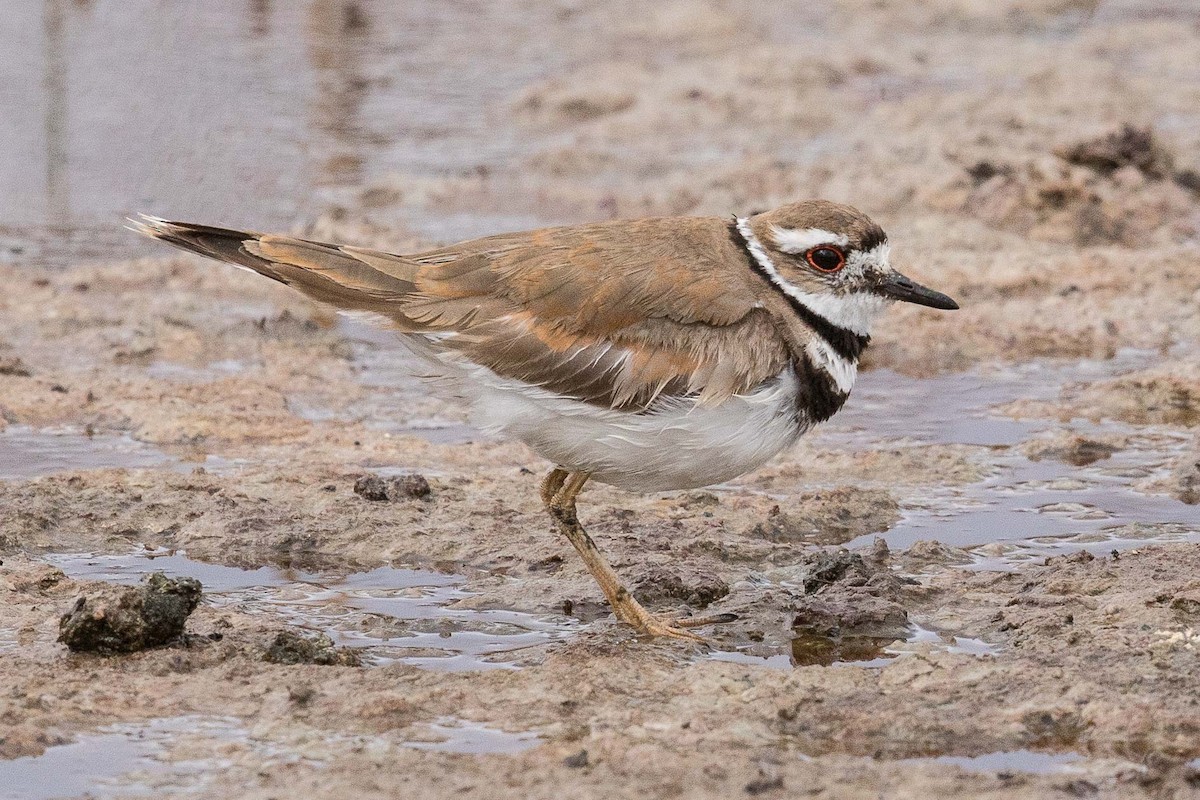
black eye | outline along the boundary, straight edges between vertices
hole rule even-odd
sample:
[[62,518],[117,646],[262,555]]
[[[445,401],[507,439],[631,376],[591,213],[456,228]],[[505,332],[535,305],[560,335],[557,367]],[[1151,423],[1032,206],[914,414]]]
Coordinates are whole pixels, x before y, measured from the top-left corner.
[[845,258],[842,252],[836,248],[825,246],[809,250],[806,254],[806,259],[811,266],[823,272],[835,272],[841,269],[845,263]]

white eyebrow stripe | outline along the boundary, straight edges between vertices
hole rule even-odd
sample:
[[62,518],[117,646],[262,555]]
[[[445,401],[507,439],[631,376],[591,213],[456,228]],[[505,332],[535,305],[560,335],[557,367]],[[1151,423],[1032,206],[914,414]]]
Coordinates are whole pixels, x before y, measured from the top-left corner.
[[[735,223],[751,254],[771,283],[783,292],[835,326],[845,328],[859,335],[868,335],[875,319],[890,302],[882,296],[870,293],[860,292],[843,295],[830,293],[816,294],[805,291],[786,280],[781,274],[750,226],[747,218],[735,218]],[[886,258],[886,250],[880,250],[884,245],[869,252],[879,251]]]
[[770,232],[775,245],[780,251],[790,254],[796,254],[803,253],[817,246],[833,244],[843,248],[849,247],[849,238],[843,234],[837,234],[820,228],[794,229],[781,228],[773,225]]

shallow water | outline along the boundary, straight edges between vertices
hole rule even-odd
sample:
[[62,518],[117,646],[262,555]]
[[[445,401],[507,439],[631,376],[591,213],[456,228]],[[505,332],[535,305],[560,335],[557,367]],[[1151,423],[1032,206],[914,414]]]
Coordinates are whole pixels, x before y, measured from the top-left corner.
[[1093,780],[1109,780],[1119,777],[1127,778],[1147,771],[1145,765],[1114,759],[1091,758],[1076,752],[1066,752],[1054,753],[1020,749],[1011,751],[1000,751],[973,756],[943,756],[903,759],[896,763],[908,765],[944,765],[953,766],[970,773],[989,773],[999,775],[1025,774],[1030,775],[1068,775],[1085,776]]
[[413,408],[429,404],[427,400],[436,390],[428,381],[416,376],[428,373],[428,366],[403,346],[397,334],[350,315],[339,315],[337,327],[350,343],[359,383],[369,390],[364,398],[337,412],[323,404],[323,399],[295,392],[288,396],[289,410],[313,422],[344,421],[360,422],[369,429],[385,433],[416,436],[435,444],[453,444],[489,438],[486,434],[463,421],[464,409],[450,404],[444,405],[445,415],[414,416]]
[[[253,737],[244,722],[236,718],[188,715],[106,726],[66,744],[49,747],[40,755],[0,761],[0,800],[44,800],[82,796],[90,798],[131,797],[202,796],[214,771],[228,768],[231,762],[220,754],[222,746],[254,750],[270,762],[323,764],[330,747],[341,745],[360,746],[365,743],[380,750],[396,746],[380,737],[323,736],[321,757],[311,759],[294,746],[281,746]],[[416,727],[421,738],[399,742],[397,746],[439,752],[478,755],[521,753],[541,743],[537,732],[510,732],[454,717],[444,717]],[[175,751],[186,742],[186,753],[212,753],[201,758],[179,758]]]
[[[989,568],[1008,568],[1025,559],[1085,548],[1097,553],[1160,541],[1188,540],[1200,535],[1200,508],[1169,497],[1137,491],[1137,484],[1168,474],[1172,460],[1190,444],[1190,437],[1175,430],[1076,420],[1064,427],[1082,435],[1121,434],[1129,444],[1111,457],[1080,467],[1053,460],[1030,461],[1016,445],[1063,426],[1046,420],[1010,418],[998,409],[1016,400],[1042,400],[1056,397],[1064,385],[1110,377],[1136,366],[1145,354],[1129,352],[1107,362],[1035,363],[916,380],[883,370],[864,374],[847,409],[811,435],[826,446],[867,450],[937,444],[961,444],[992,447],[993,472],[977,484],[933,488],[919,504],[903,509],[903,519],[880,536],[895,550],[927,538],[966,548],[990,547],[979,554],[980,563]],[[294,411],[315,420],[356,420],[387,435],[411,435],[446,444],[489,438],[450,412],[447,416],[413,417],[412,409],[431,389],[413,373],[421,368],[418,360],[393,343],[393,334],[347,318],[340,325],[354,347],[361,381],[370,391],[352,407],[336,413],[296,397],[288,399]],[[191,469],[195,467],[128,436],[10,426],[0,434],[0,480],[24,479],[66,471],[112,467]],[[234,470],[238,465],[211,454],[203,465],[212,472]],[[178,379],[200,379],[191,371],[157,366]],[[870,544],[875,533],[850,542],[850,548]],[[241,366],[222,363],[209,369],[227,371]]]
[[477,723],[450,717],[446,717],[424,725],[433,739],[429,741],[404,741],[404,747],[441,752],[478,755],[489,754],[512,754],[519,753],[537,746],[541,741],[536,732],[508,732]]
[[163,466],[175,461],[168,454],[126,435],[100,434],[89,435],[83,431],[71,429],[35,429],[27,426],[11,425],[0,432],[0,480],[23,480],[61,472],[115,467],[122,468],[143,468]]
[[713,651],[706,656],[711,660],[788,670],[799,666],[815,666],[881,668],[908,654],[927,650],[980,657],[995,655],[1001,651],[997,646],[975,638],[942,634],[916,623],[910,623],[908,635],[903,640],[879,637],[851,636],[835,640],[820,636],[798,636],[792,641],[791,652],[771,655],[758,655],[742,651]]
[[[473,596],[461,588],[465,577],[423,570],[386,567],[343,575],[318,573],[267,566],[245,569],[196,561],[179,552],[146,551],[122,555],[52,554],[44,558],[72,578],[134,585],[151,572],[197,578],[204,587],[206,602],[252,614],[268,614],[295,628],[327,634],[335,645],[361,649],[369,665],[400,663],[448,672],[515,668],[525,654],[570,637],[582,627],[580,621],[559,615],[539,616],[510,610],[456,608],[453,603]],[[885,637],[845,637],[835,641],[819,636],[795,636],[789,653],[756,655],[736,650],[712,650],[704,658],[785,669],[809,665],[881,667],[910,652],[925,649],[982,656],[997,653],[994,646],[977,639],[947,636],[914,623],[903,641]]]
[[[880,537],[893,549],[903,549],[920,540],[935,540],[961,548],[991,547],[978,552],[981,566],[1008,570],[1020,559],[1086,549],[1102,552],[1154,542],[1200,539],[1200,506],[1189,505],[1167,495],[1148,494],[1136,489],[1139,483],[1168,475],[1172,460],[1188,447],[1192,437],[1172,429],[1074,420],[1066,424],[1041,419],[1012,419],[999,409],[1017,400],[1042,400],[1056,397],[1065,385],[1105,379],[1139,366],[1139,353],[1130,351],[1109,362],[1033,363],[1010,366],[1001,371],[959,373],[917,380],[886,371],[866,372],[846,409],[816,434],[825,444],[867,450],[930,444],[960,444],[992,447],[996,453],[990,460],[999,467],[978,484],[932,489],[920,505],[903,509],[903,518],[885,533],[863,536],[846,544],[850,548],[868,545]],[[1035,461],[1025,456],[1015,445],[1064,428],[1079,435],[1118,434],[1128,437],[1128,446],[1109,457],[1081,467],[1050,459]],[[1011,552],[1011,558],[997,558],[997,549]]]
[[161,758],[170,742],[185,736],[220,742],[246,739],[246,731],[239,720],[221,717],[182,716],[152,720],[144,723],[126,723],[107,726],[94,733],[81,736],[72,742],[47,748],[42,755],[0,761],[0,800],[38,800],[82,796],[97,798],[124,796],[163,796],[202,789],[204,773],[220,767],[219,759],[168,761]]
[[22,425],[10,425],[0,433],[0,481],[26,480],[62,473],[103,469],[146,469],[165,468],[180,472],[189,472],[199,467],[216,474],[224,474],[238,469],[244,462],[208,453],[201,461],[181,459],[150,444],[139,441],[127,434],[97,433],[71,428],[34,428]]
[[1015,772],[1041,774],[1068,772],[1078,768],[1076,764],[1084,759],[1076,753],[1047,753],[1028,750],[994,752],[974,757],[954,756],[944,756],[913,760],[919,762],[953,765],[970,772]]
[[[4,107],[29,110],[0,118],[0,186],[0,250],[7,259],[57,264],[151,252],[151,245],[122,229],[121,219],[136,211],[260,229],[285,229],[340,203],[369,177],[396,172],[418,183],[432,176],[472,174],[510,161],[540,138],[499,123],[497,109],[506,108],[523,86],[562,67],[571,54],[530,46],[556,10],[526,3],[518,10],[482,4],[323,0],[304,4],[215,0],[163,10],[152,0],[43,0],[10,5],[0,23],[0,44],[9,71],[0,92]],[[405,215],[413,227],[433,238],[464,238],[542,222],[519,214],[486,216],[423,213],[420,203],[407,203]]]
[[196,561],[180,553],[148,552],[122,555],[56,554],[45,558],[73,578],[136,584],[149,572],[160,571],[167,575],[192,577],[202,581],[206,600],[219,606],[235,606],[241,612],[276,615],[282,623],[327,634],[336,645],[363,649],[367,662],[377,665],[398,662],[431,669],[455,671],[512,668],[524,651],[567,638],[579,627],[577,621],[561,616],[540,617],[515,611],[457,608],[453,604],[472,595],[460,588],[465,578],[429,571],[386,567],[345,575],[322,574],[269,567],[242,569]]

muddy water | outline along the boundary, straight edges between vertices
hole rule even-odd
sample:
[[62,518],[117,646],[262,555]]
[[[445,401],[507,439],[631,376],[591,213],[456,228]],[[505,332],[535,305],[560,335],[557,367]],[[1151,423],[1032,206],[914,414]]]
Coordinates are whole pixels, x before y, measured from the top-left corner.
[[125,555],[59,554],[46,558],[70,577],[133,584],[152,571],[197,578],[203,584],[207,601],[219,606],[233,606],[243,612],[272,615],[284,624],[327,634],[336,645],[363,649],[367,662],[378,665],[396,662],[449,671],[508,668],[527,651],[567,638],[579,625],[573,620],[561,617],[544,618],[511,611],[454,608],[454,603],[472,595],[458,588],[466,579],[430,571],[385,567],[346,575],[321,574],[268,567],[241,569],[197,561],[179,553],[144,552]]
[[204,774],[221,766],[219,758],[168,761],[162,758],[170,744],[186,737],[217,746],[246,738],[246,731],[238,719],[220,717],[181,716],[142,723],[125,723],[108,726],[70,743],[49,748],[42,755],[15,759],[0,764],[0,800],[51,800],[55,798],[82,796],[97,798],[136,796],[173,796],[203,789]]
[[129,437],[109,434],[89,434],[83,431],[65,429],[57,430],[38,430],[25,426],[12,425],[0,432],[0,480],[21,480],[61,472],[111,467],[144,468],[161,466],[172,461],[169,455]]
[[429,741],[408,740],[403,745],[417,749],[464,754],[485,754],[490,753],[511,754],[518,753],[536,746],[541,741],[535,732],[508,732],[450,717],[443,717],[425,726],[430,737]]
[[[50,800],[64,797],[193,796],[206,790],[212,772],[229,765],[228,758],[250,750],[277,764],[305,762],[321,765],[323,754],[306,755],[297,751],[294,742],[289,750],[252,735],[244,722],[236,718],[188,715],[106,726],[69,743],[51,747],[42,754],[0,763],[0,800]],[[536,732],[509,732],[451,717],[444,717],[418,727],[419,738],[397,742],[395,746],[440,752],[473,755],[518,753],[536,746],[541,741]],[[333,736],[325,738],[323,746],[342,744],[386,749],[394,745],[389,741],[360,737],[343,743]]]
[[906,764],[941,764],[954,766],[966,772],[1008,774],[1014,773],[1067,775],[1091,773],[1109,776],[1116,774],[1137,774],[1146,772],[1145,766],[1125,761],[1092,759],[1075,752],[1050,753],[1027,750],[993,752],[973,757],[945,756],[902,760]]
[[68,428],[39,429],[14,424],[0,431],[0,480],[12,481],[29,479],[59,473],[110,468],[133,469],[167,468],[185,472],[201,467],[210,472],[219,474],[236,470],[242,462],[210,454],[201,461],[184,461],[158,448],[135,439],[127,434],[102,433]]
[[351,315],[339,315],[337,327],[349,342],[358,371],[358,382],[370,390],[361,400],[336,411],[323,404],[322,398],[300,392],[288,394],[288,404],[293,413],[315,422],[359,421],[371,430],[417,436],[435,444],[449,444],[489,438],[484,433],[464,422],[465,411],[448,403],[437,416],[415,417],[411,409],[430,394],[430,386],[418,376],[427,372],[427,366],[403,346],[397,334],[380,328]]
[[[487,4],[409,3],[399,1],[280,3],[217,0],[162,12],[153,0],[33,0],[8,7],[0,27],[0,44],[9,70],[0,89],[2,106],[29,110],[0,119],[0,186],[0,252],[7,258],[61,264],[149,251],[121,226],[122,217],[137,211],[263,228],[287,228],[335,205],[367,177],[396,171],[413,179],[486,170],[534,144],[498,122],[497,114],[525,84],[562,66],[569,54],[536,57],[519,43],[531,39],[554,12],[529,3],[517,13]],[[432,238],[461,238],[541,222],[520,215],[495,219],[422,215],[414,204],[411,225]]]
[[[1137,427],[1106,421],[1071,420],[1065,429],[1082,436],[1117,435],[1127,437],[1126,446],[1108,458],[1079,467],[1051,459],[1033,461],[1015,446],[1062,427],[1053,421],[1015,419],[1004,414],[1003,407],[1013,401],[1055,398],[1064,386],[1112,377],[1142,366],[1147,354],[1129,351],[1111,361],[1058,364],[1034,362],[986,372],[970,372],[917,380],[884,371],[866,373],[847,408],[816,435],[835,446],[841,444],[867,450],[936,443],[986,446],[994,449],[993,473],[977,484],[933,490],[920,505],[906,509],[902,520],[880,536],[895,550],[928,538],[959,547],[979,548],[981,566],[1006,569],[1021,560],[1080,549],[1102,552],[1155,542],[1200,539],[1200,509],[1166,495],[1145,494],[1137,485],[1168,474],[1171,461],[1189,445],[1190,435],[1152,426]],[[849,547],[866,546],[876,537],[872,535],[848,543]]]

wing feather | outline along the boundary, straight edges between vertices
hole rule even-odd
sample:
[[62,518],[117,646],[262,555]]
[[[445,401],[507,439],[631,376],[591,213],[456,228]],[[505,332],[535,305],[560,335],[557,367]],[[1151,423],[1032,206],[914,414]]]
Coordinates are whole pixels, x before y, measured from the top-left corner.
[[725,222],[714,218],[651,219],[506,234],[409,255],[143,217],[135,229],[199,254],[237,264],[293,286],[313,298],[344,308],[386,315],[402,332],[428,335],[441,348],[501,375],[609,408],[646,409],[663,397],[695,396],[703,403],[714,403],[750,390],[779,373],[791,361],[787,344],[734,266],[742,263],[740,252],[731,253]]

